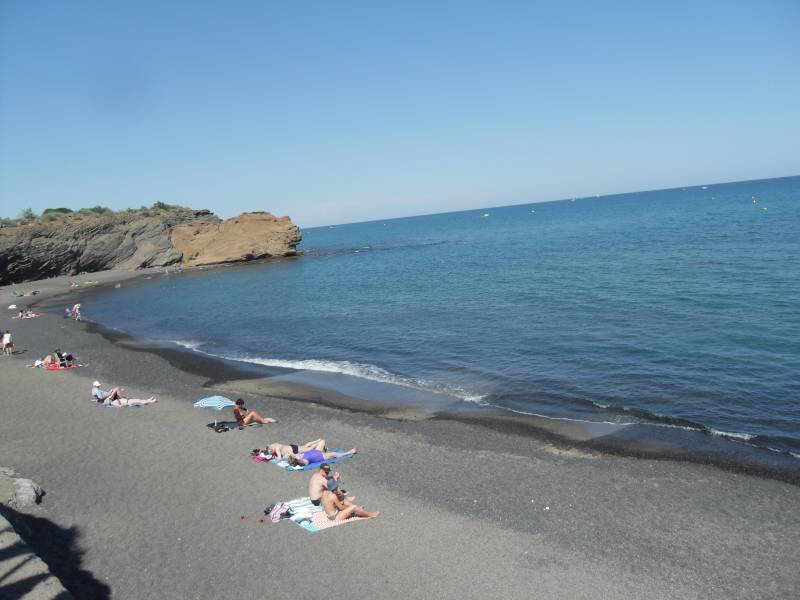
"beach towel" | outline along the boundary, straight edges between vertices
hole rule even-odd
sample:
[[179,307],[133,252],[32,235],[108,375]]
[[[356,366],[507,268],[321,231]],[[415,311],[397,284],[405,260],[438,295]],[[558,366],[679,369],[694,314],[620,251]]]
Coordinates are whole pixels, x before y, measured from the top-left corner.
[[291,511],[291,515],[288,520],[293,522],[300,527],[309,532],[316,532],[343,524],[349,523],[362,519],[359,517],[352,517],[346,520],[340,521],[331,521],[324,512],[323,508],[312,504],[309,497],[304,497],[288,501],[284,503]]
[[80,368],[84,365],[80,364],[75,364],[67,366],[62,367],[54,364],[52,364],[45,368],[50,371],[62,370],[75,369]]
[[[308,471],[316,469],[323,464],[331,464],[343,460],[352,458],[355,455],[349,455],[314,463],[310,463],[304,466],[293,466],[289,464],[286,458],[275,460],[269,459],[267,455],[262,454],[251,457],[258,462],[270,462],[288,471]],[[331,452],[345,452],[342,450],[332,449]]]

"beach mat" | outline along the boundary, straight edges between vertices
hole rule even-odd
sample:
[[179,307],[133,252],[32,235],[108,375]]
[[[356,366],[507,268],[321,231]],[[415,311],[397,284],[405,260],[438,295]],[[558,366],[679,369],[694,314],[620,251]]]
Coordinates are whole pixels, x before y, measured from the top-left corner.
[[340,525],[350,523],[359,520],[363,520],[359,517],[352,517],[346,520],[340,521],[333,521],[329,520],[321,506],[316,506],[312,504],[309,497],[304,497],[285,502],[292,512],[292,516],[288,519],[305,530],[312,533]]
[[51,365],[45,368],[45,370],[50,371],[59,371],[64,370],[77,369],[82,367],[85,365],[80,364],[77,364],[68,366],[64,367],[56,366]]
[[[279,460],[269,459],[266,455],[260,454],[262,455],[252,456],[253,460],[260,462],[268,462],[276,465],[288,471],[310,471],[318,468],[323,464],[332,464],[347,459],[353,458],[354,455],[349,455],[341,457],[313,463],[303,466],[291,466],[285,458]],[[344,452],[344,450],[336,449],[331,449],[330,452]]]

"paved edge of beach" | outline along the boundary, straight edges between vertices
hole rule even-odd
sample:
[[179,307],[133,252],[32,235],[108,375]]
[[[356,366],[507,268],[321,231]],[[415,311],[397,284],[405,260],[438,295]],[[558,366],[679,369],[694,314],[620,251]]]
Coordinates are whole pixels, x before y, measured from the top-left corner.
[[[191,402],[226,386],[244,390],[222,379],[179,369],[157,353],[110,340],[91,325],[48,315],[20,322],[6,307],[90,287],[160,274],[111,272],[60,278],[0,288],[0,328],[13,331],[17,355],[0,359],[0,464],[36,481],[48,494],[23,517],[34,524],[26,540],[76,598],[193,598],[344,595],[354,598],[478,598],[661,598],[794,597],[799,590],[800,487],[698,464],[637,459],[556,445],[547,440],[447,419],[398,420],[306,402],[241,393],[251,407],[279,419],[278,424],[215,435],[205,427],[214,415],[191,407]],[[360,455],[338,465],[347,487],[368,509],[381,510],[381,517],[311,534],[290,523],[259,524],[266,504],[306,495],[307,476],[249,460],[249,450],[270,441],[299,442],[323,436],[335,447],[359,447]],[[127,388],[134,397],[159,396],[157,406],[104,410],[88,399],[92,379]],[[46,372],[25,367],[57,346],[76,354],[87,366],[71,372]],[[11,289],[41,291],[37,297],[13,298]]]

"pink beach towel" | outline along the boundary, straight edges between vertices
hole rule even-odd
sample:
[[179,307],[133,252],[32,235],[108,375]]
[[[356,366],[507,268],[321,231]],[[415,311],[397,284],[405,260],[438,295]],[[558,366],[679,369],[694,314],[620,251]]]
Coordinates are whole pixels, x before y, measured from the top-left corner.
[[310,519],[311,523],[320,529],[325,529],[352,522],[363,519],[360,517],[351,517],[345,520],[341,520],[331,521],[323,511],[319,512],[315,512]]

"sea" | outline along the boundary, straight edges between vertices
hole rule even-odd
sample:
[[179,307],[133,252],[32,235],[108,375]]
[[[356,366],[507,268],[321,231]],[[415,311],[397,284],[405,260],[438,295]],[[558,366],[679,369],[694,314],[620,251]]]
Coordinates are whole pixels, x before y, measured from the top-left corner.
[[800,469],[800,176],[526,204],[304,229],[300,257],[187,274],[160,276],[102,294],[83,306],[85,317],[138,338],[265,369],[264,376],[283,376],[387,403],[411,404],[439,415],[482,410],[581,423],[612,425],[611,431],[634,425],[639,437],[658,439],[671,431],[692,432],[694,448],[713,447],[724,453],[742,451]]

